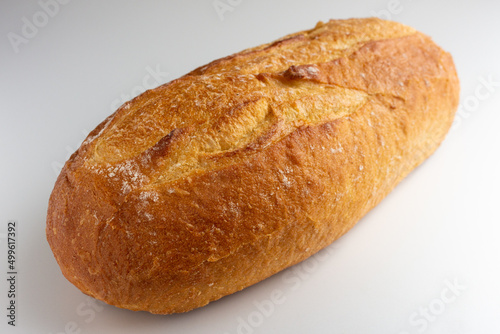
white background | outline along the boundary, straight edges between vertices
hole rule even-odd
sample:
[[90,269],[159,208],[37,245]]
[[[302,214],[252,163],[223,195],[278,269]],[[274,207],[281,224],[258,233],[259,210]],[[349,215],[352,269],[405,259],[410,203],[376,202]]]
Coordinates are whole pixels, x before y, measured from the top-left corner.
[[[440,333],[467,334],[500,332],[500,216],[498,208],[500,183],[499,134],[500,108],[500,3],[495,1],[380,0],[374,1],[280,1],[220,0],[233,5],[220,18],[211,1],[74,1],[51,8],[53,16],[48,16],[37,1],[0,0],[0,234],[0,333],[367,333]],[[429,35],[454,57],[461,81],[461,109],[453,129],[437,152],[398,186],[383,202],[359,222],[350,232],[317,256],[249,288],[186,314],[162,316],[94,304],[62,276],[45,239],[45,219],[48,198],[56,178],[58,168],[79,145],[84,136],[126,99],[143,89],[169,81],[214,59],[275,39],[292,32],[312,28],[318,20],[372,16],[378,14],[412,26]],[[18,249],[17,324],[15,328],[7,325],[6,226],[9,219],[18,220]],[[14,34],[26,39],[19,46],[9,40]],[[38,31],[23,29],[27,22],[39,24]],[[273,291],[283,295],[278,304],[272,302]],[[448,285],[459,285],[454,291]]]

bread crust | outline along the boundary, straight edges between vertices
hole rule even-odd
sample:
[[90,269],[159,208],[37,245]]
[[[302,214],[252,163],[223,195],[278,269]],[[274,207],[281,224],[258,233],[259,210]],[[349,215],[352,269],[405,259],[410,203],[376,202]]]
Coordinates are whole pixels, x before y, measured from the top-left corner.
[[459,83],[451,56],[433,43],[429,37],[398,23],[371,18],[367,19],[334,20],[319,24],[313,29],[287,36],[275,42],[246,50],[203,66],[178,79],[147,92],[126,103],[97,127],[67,162],[57,180],[49,201],[46,232],[48,241],[64,276],[84,293],[118,307],[164,314],[189,311],[258,282],[309,257],[341,236],[382,199],[411,171],[435,151],[451,126],[459,96]]

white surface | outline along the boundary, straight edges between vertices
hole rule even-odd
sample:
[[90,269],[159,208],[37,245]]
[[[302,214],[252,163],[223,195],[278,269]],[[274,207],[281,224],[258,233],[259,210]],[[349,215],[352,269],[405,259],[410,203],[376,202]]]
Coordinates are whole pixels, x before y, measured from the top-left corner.
[[[43,9],[37,1],[2,0],[0,6],[0,225],[0,233],[5,233],[8,219],[19,221],[17,324],[15,328],[7,325],[6,240],[0,234],[0,333],[387,333],[500,333],[500,216],[498,208],[500,183],[499,169],[500,45],[498,38],[500,3],[493,1],[472,1],[400,0],[396,7],[391,1],[280,1],[220,0],[234,5],[220,19],[211,1],[73,1],[64,5],[15,52],[8,38],[10,32],[22,35],[23,17],[30,21]],[[86,134],[108,115],[124,95],[168,81],[212,60],[280,37],[289,33],[313,27],[318,20],[368,16],[385,9],[392,9],[391,18],[423,31],[454,56],[462,85],[462,103],[469,103],[441,148],[405,180],[376,208],[345,236],[317,256],[243,291],[186,314],[161,316],[98,305],[93,309],[85,303],[89,300],[62,276],[45,239],[45,217],[48,199],[57,175],[55,171],[79,145]],[[480,81],[491,77],[497,84],[488,90]],[[453,294],[447,286],[455,281],[464,288]],[[161,72],[158,83],[148,74],[157,68]],[[259,310],[256,304],[267,305],[266,311]],[[421,313],[430,308],[427,320]]]

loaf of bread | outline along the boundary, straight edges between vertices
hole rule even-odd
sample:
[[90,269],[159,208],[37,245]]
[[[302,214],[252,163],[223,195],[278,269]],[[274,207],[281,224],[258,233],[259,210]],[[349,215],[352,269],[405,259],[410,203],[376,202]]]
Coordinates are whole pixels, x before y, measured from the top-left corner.
[[451,126],[459,97],[459,84],[452,58],[425,35],[398,23],[371,18],[321,22],[313,29],[293,34],[271,43],[242,51],[199,68],[180,78],[148,91],[123,105],[96,128],[65,164],[50,198],[47,219],[47,239],[64,276],[84,293],[118,307],[164,314],[189,311],[256,283],[307,258],[340,237],[381,200],[411,171],[435,151]]

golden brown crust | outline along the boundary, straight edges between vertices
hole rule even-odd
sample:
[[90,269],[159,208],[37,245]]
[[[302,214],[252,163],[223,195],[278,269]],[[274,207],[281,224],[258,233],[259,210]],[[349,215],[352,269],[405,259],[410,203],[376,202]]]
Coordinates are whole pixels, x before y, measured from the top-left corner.
[[310,256],[342,235],[392,190],[396,184],[435,150],[449,129],[458,103],[459,85],[451,56],[439,48],[426,36],[400,24],[376,19],[351,19],[320,23],[313,29],[215,61],[169,83],[149,91],[126,103],[94,130],[66,164],[57,181],[50,199],[47,221],[47,238],[64,275],[85,293],[119,307],[161,313],[185,312],[244,288]]

